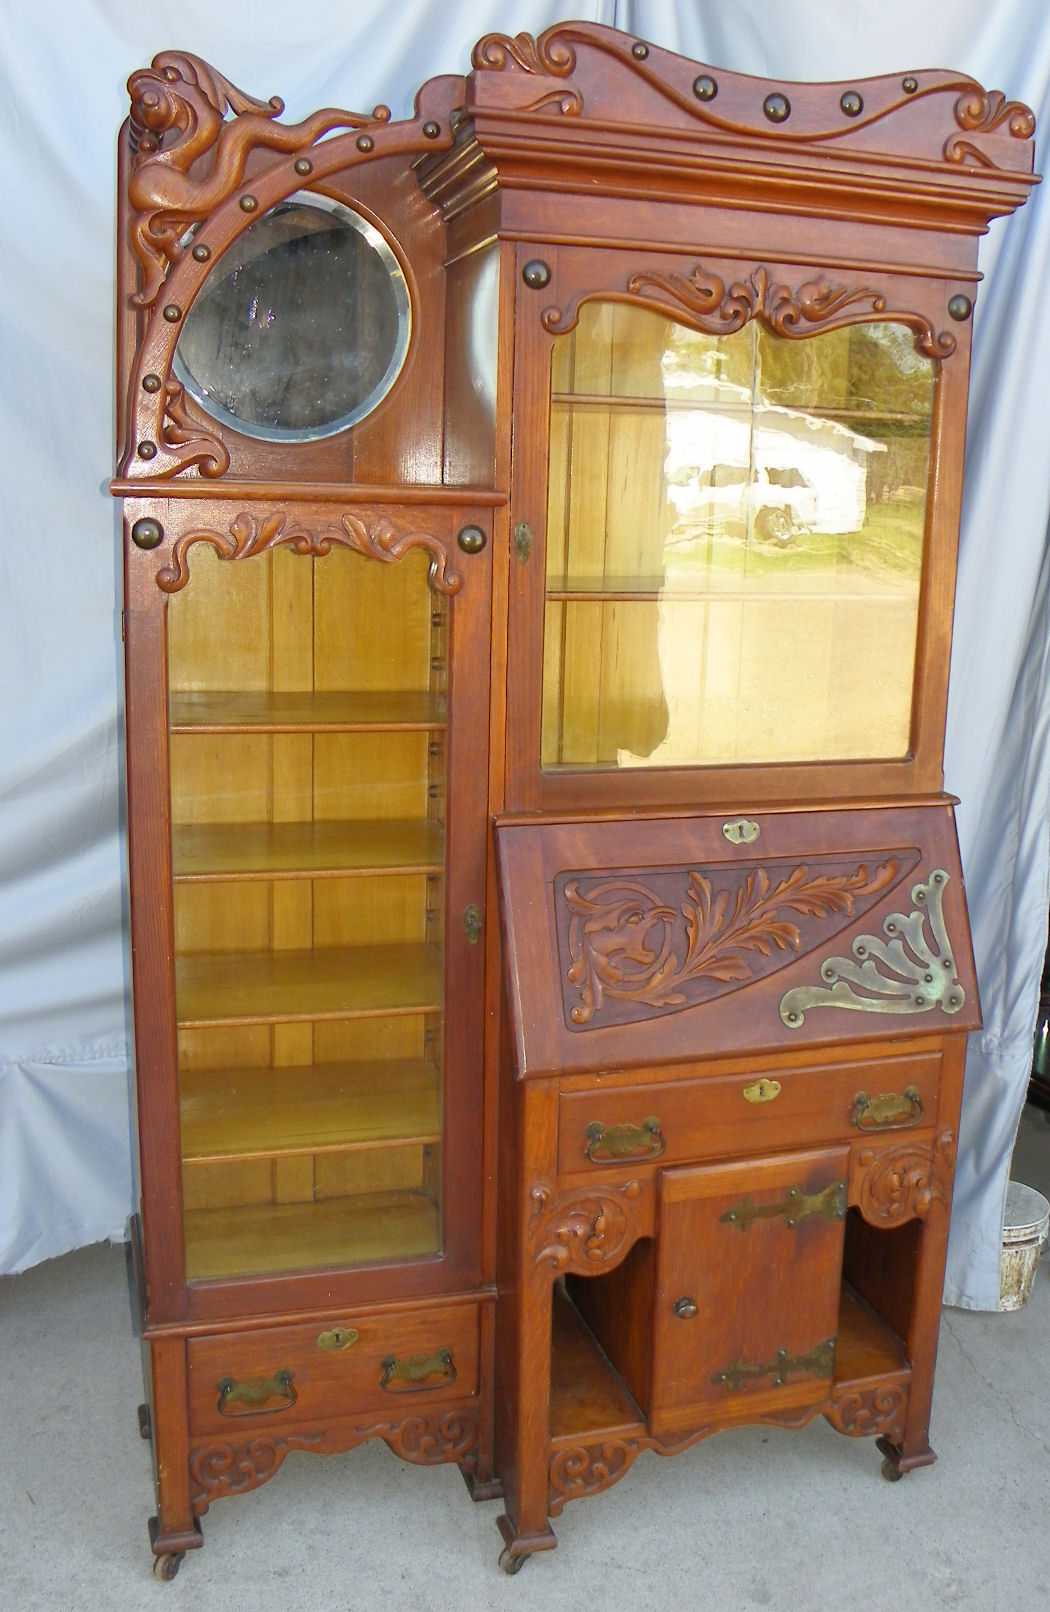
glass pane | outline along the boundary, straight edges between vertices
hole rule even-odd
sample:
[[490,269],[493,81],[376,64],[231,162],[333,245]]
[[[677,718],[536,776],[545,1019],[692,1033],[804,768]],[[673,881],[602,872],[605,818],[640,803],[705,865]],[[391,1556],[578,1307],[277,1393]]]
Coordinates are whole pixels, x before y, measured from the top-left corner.
[[177,1013],[187,1275],[191,1280],[433,1255],[441,1250],[445,732],[446,604],[427,585],[427,556],[416,551],[394,566],[338,550],[319,560],[285,551],[231,564],[199,544],[192,553],[190,581],[169,606],[170,718]]
[[313,195],[281,204],[250,225],[220,258],[187,315],[176,349],[175,367],[181,381],[209,414],[249,435],[274,440],[304,440],[333,434],[364,416],[388,393],[403,363],[409,338],[409,301],[404,277],[394,254],[378,230],[352,209]]
[[916,352],[906,327],[871,323],[795,341],[770,334],[754,321],[728,337],[709,337],[629,304],[585,303],[577,330],[555,338],[553,359],[541,754],[544,768],[649,767],[904,756],[909,744],[933,392],[933,364]]

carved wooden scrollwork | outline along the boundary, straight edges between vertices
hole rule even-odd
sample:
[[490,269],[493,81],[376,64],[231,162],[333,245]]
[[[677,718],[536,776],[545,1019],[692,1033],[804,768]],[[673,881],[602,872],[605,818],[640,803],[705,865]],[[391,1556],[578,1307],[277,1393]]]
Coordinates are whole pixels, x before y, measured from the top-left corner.
[[413,1464],[430,1465],[455,1462],[465,1469],[472,1469],[476,1460],[477,1430],[477,1414],[469,1410],[455,1410],[436,1417],[413,1416],[396,1423],[372,1423],[355,1427],[355,1437],[361,1441],[375,1437],[380,1437],[397,1456]]
[[189,576],[188,549],[200,541],[210,545],[223,560],[243,559],[284,544],[297,554],[322,557],[339,545],[371,558],[389,563],[399,561],[411,548],[422,548],[430,554],[428,580],[434,591],[451,596],[462,586],[462,575],[450,567],[444,547],[434,534],[419,530],[401,529],[384,517],[369,522],[352,513],[342,514],[337,524],[313,528],[291,518],[280,510],[259,518],[246,512],[239,512],[225,532],[211,528],[196,528],[181,534],[173,543],[169,560],[157,573],[157,585],[166,593],[175,593],[185,586]]
[[[956,338],[949,332],[936,333],[927,316],[912,310],[889,309],[885,294],[871,287],[834,285],[822,276],[794,288],[775,279],[764,265],[757,266],[747,278],[728,283],[699,263],[689,275],[643,271],[628,277],[625,289],[627,297],[659,312],[673,311],[676,317],[704,333],[717,336],[732,334],[754,319],[779,336],[801,338],[875,320],[903,324],[913,332],[916,349],[931,358],[946,359],[956,350]],[[549,306],[541,316],[544,327],[553,332],[571,328],[578,313],[578,304],[566,310]]]
[[620,877],[585,881],[575,874],[558,883],[559,899],[569,913],[565,1005],[570,1024],[586,1028],[610,1001],[653,1011],[671,1010],[705,1000],[770,972],[804,945],[798,918],[817,923],[845,922],[871,903],[901,875],[902,859],[889,856],[883,864],[854,866],[847,871],[813,871],[806,865],[731,867],[714,871],[683,870],[684,888],[674,901],[654,888],[653,879]]
[[900,1434],[908,1404],[908,1390],[904,1384],[894,1383],[848,1393],[831,1403],[824,1413],[830,1424],[838,1431],[848,1436],[863,1437],[879,1434],[895,1437]]
[[[985,134],[1000,131],[1004,125],[1011,138],[1030,139],[1035,131],[1035,117],[1030,108],[1020,102],[1010,101],[999,91],[986,92],[976,85],[964,91],[955,104],[954,113],[959,127],[967,132]],[[947,161],[958,164],[970,163],[987,168],[995,167],[991,158],[971,141],[961,136],[953,136],[944,145],[944,156]]]
[[273,1476],[289,1452],[299,1449],[316,1449],[323,1443],[324,1433],[291,1434],[278,1438],[258,1436],[243,1443],[223,1443],[192,1450],[190,1458],[190,1476],[197,1489],[192,1497],[195,1511],[201,1513],[214,1500],[225,1496],[242,1493],[259,1486]]
[[664,1456],[678,1454],[711,1434],[715,1429],[713,1424],[696,1429],[680,1439],[668,1441],[644,1433],[631,1437],[605,1438],[594,1444],[555,1449],[551,1455],[548,1472],[549,1514],[556,1517],[569,1501],[598,1493],[620,1480],[643,1451],[652,1450]]
[[612,1268],[624,1258],[639,1234],[635,1205],[641,1190],[638,1181],[629,1181],[620,1186],[590,1187],[556,1197],[549,1186],[542,1184],[532,1187],[529,1238],[533,1269],[550,1264],[558,1272],[574,1271],[581,1274],[594,1274],[596,1270]]
[[897,1225],[914,1218],[925,1218],[935,1201],[947,1205],[950,1201],[956,1146],[954,1132],[945,1129],[929,1142],[912,1141],[881,1149],[867,1148],[858,1154],[850,1188],[850,1200],[868,1223],[876,1226]]
[[[517,35],[491,34],[479,40],[472,54],[472,64],[477,70],[516,71],[535,77],[564,78],[571,74],[576,64],[575,52],[556,26],[535,38],[525,32]],[[531,99],[522,110],[539,111],[547,108],[556,109],[566,116],[579,116],[583,106],[582,97],[575,87],[563,86],[546,90],[535,99]]]
[[[169,266],[183,256],[188,229],[233,193],[243,179],[250,154],[260,148],[287,154],[307,147],[334,129],[354,128],[390,118],[387,108],[377,108],[370,118],[326,107],[297,125],[283,125],[274,121],[284,109],[278,96],[265,103],[242,92],[195,55],[167,51],[155,57],[150,67],[134,73],[128,81],[131,104],[130,128],[133,162],[127,189],[131,208],[130,241],[141,268],[141,288],[132,301],[147,308],[155,301]],[[204,174],[194,169],[209,152],[215,153]]]

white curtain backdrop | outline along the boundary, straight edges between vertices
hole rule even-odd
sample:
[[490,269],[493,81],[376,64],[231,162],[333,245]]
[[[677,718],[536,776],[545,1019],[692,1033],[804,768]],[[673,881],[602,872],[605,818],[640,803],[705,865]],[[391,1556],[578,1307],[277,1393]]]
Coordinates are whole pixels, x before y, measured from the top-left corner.
[[[114,517],[105,483],[112,468],[113,197],[116,131],[126,112],[125,78],[162,48],[184,48],[204,57],[247,92],[284,97],[289,120],[328,104],[365,111],[381,100],[403,117],[425,77],[467,70],[472,42],[487,31],[535,33],[568,16],[605,22],[714,66],[783,79],[846,79],[932,67],[956,68],[1031,105],[1037,116],[1037,167],[1043,167],[1050,124],[1050,12],[1028,0],[853,0],[735,0],[516,0],[502,6],[478,0],[295,0],[185,0],[165,10],[133,0],[38,0],[9,12],[0,67],[0,157],[9,195],[0,227],[0,912],[0,1271],[13,1271],[105,1236],[120,1236],[132,1199],[121,811],[119,576]],[[947,1299],[967,1307],[996,1308],[1002,1204],[1013,1139],[1025,1092],[1046,926],[1050,787],[1047,524],[1050,507],[1049,322],[1042,307],[1050,266],[1050,196],[1038,189],[1019,215],[996,224],[982,245],[957,612],[945,783],[962,798],[959,821],[985,1023],[970,1045]]]

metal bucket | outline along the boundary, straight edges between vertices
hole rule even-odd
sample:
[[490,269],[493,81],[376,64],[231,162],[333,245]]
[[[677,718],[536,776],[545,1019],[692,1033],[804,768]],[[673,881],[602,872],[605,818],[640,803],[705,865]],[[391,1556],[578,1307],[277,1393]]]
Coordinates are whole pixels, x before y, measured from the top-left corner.
[[1010,1180],[1007,1190],[1004,1218],[999,1310],[1004,1311],[1014,1310],[1024,1306],[1030,1294],[1040,1251],[1046,1241],[1050,1227],[1050,1204],[1043,1195],[1031,1187]]

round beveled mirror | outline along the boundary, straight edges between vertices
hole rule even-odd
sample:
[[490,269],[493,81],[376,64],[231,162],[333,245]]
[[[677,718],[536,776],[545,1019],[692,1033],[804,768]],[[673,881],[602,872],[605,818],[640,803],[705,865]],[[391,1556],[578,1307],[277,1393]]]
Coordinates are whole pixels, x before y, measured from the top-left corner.
[[270,441],[308,441],[332,435],[362,419],[389,393],[403,365],[409,342],[411,309],[404,273],[388,242],[374,225],[353,209],[313,193],[298,193],[255,220],[217,262],[185,318],[175,352],[174,369],[179,380],[208,414],[248,435]]

